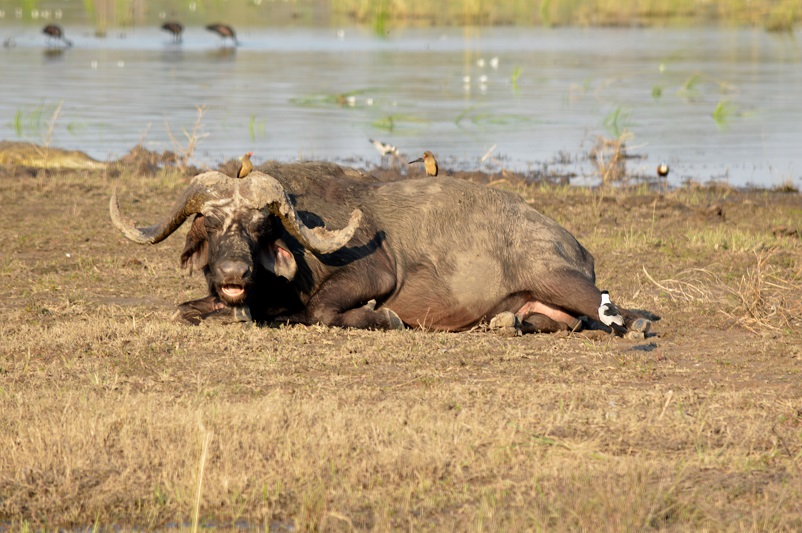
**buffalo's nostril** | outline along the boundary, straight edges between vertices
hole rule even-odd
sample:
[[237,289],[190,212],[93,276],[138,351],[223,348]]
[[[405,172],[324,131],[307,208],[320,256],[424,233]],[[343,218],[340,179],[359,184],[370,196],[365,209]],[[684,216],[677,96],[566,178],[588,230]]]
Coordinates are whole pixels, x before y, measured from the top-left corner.
[[228,260],[220,262],[217,266],[217,269],[220,276],[224,281],[240,281],[250,275],[250,268],[245,262],[239,261]]

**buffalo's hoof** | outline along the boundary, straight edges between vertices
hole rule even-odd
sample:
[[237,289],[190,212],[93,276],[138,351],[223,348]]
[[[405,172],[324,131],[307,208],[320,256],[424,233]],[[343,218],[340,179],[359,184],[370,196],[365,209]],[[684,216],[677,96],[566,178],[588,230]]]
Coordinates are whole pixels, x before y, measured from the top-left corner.
[[521,334],[521,323],[516,315],[511,312],[503,312],[496,315],[490,322],[488,327],[501,336],[516,336]]
[[645,339],[645,333],[640,331],[636,331],[630,330],[625,333],[624,338],[630,340],[641,340]]
[[382,308],[379,312],[384,313],[388,323],[387,330],[402,330],[406,328],[403,322],[400,318],[395,312],[388,308]]
[[647,319],[643,318],[638,318],[629,326],[628,330],[631,332],[639,332],[645,334],[649,332],[651,325],[651,321]]
[[502,312],[497,315],[491,319],[489,326],[492,329],[497,329],[511,327],[520,327],[520,323],[518,319],[514,313],[510,312]]
[[195,325],[204,324],[213,324],[211,323],[224,324],[249,323],[253,321],[249,308],[245,306],[239,307],[224,307],[211,312],[198,316],[194,316],[185,314],[181,317],[183,320]]
[[201,323],[202,319],[199,313],[195,312],[187,312],[183,310],[179,309],[172,314],[170,318],[173,321],[180,322],[188,324],[197,326]]

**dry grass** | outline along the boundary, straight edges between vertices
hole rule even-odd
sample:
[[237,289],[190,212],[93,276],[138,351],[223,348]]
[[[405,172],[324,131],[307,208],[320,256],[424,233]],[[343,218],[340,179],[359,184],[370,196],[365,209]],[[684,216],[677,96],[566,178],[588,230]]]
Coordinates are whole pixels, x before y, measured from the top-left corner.
[[207,106],[196,106],[197,114],[191,133],[184,128],[180,129],[186,139],[186,146],[184,146],[174,137],[170,128],[169,123],[165,116],[165,128],[170,139],[175,153],[180,154],[179,166],[182,172],[185,172],[189,165],[189,161],[194,153],[198,145],[204,138],[208,136],[208,133],[203,132],[203,116]]
[[[801,227],[797,195],[756,192],[684,190],[663,195],[637,190],[594,191],[522,187],[535,206],[566,224],[596,256],[598,279],[622,305],[649,309],[665,316],[647,342],[552,335],[505,338],[486,333],[369,332],[310,327],[185,326],[168,321],[176,303],[202,295],[204,282],[179,271],[180,236],[148,249],[125,242],[108,224],[108,178],[51,171],[50,188],[29,188],[29,181],[0,176],[0,247],[7,252],[0,260],[0,451],[0,524],[15,530],[64,527],[137,529],[247,526],[251,528],[294,527],[300,530],[795,530],[802,528],[802,337],[799,333],[801,240],[771,235],[769,219]],[[169,203],[184,178],[163,174],[151,180],[123,175],[121,193],[138,221],[152,221]],[[714,240],[689,237],[720,228],[773,242],[771,249],[714,247]],[[711,215],[710,204],[721,205],[726,216]]]
[[614,138],[609,138],[602,136],[598,136],[594,147],[590,152],[590,158],[595,167],[603,185],[621,184],[626,181],[627,176],[626,165],[626,143],[632,136],[629,132],[625,132]]

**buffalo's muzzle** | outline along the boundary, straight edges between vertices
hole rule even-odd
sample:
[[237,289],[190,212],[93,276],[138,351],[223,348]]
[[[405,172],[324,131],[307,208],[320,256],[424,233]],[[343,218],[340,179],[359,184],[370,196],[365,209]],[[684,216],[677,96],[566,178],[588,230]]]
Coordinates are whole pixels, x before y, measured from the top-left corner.
[[220,288],[220,296],[231,303],[238,303],[245,297],[245,285],[249,282],[251,274],[251,268],[246,262],[238,260],[224,260],[217,264],[215,268],[216,279]]

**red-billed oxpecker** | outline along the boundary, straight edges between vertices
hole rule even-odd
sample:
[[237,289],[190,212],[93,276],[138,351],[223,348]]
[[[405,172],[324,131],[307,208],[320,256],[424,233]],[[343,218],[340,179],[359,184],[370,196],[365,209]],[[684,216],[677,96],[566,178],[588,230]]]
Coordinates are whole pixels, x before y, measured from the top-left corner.
[[250,159],[254,152],[248,152],[242,156],[242,162],[238,170],[237,174],[237,178],[245,178],[253,169],[253,165]]
[[412,164],[420,162],[424,162],[425,171],[428,176],[438,176],[438,166],[435,158],[431,152],[426,150],[423,157],[410,162],[409,164]]
[[211,24],[205,27],[208,30],[217,33],[221,38],[224,43],[226,39],[231,39],[236,47],[239,45],[234,29],[229,25],[218,23],[214,23],[216,24]]
[[42,32],[48,36],[48,42],[54,40],[63,43],[65,46],[70,47],[72,46],[72,42],[66,39],[64,35],[63,31],[61,27],[57,25],[48,25],[43,28]]

